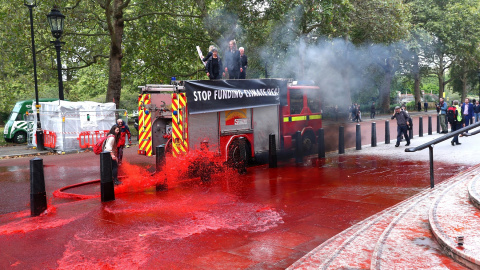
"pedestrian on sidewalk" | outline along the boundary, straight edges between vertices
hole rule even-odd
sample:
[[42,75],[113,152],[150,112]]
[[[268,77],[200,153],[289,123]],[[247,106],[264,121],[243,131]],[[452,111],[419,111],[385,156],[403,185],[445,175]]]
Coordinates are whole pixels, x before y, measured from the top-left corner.
[[355,120],[358,124],[358,122],[362,122],[361,118],[361,114],[360,105],[357,105],[357,106],[355,110]]
[[[449,121],[451,126],[451,132],[453,132],[462,128],[463,124],[463,120],[460,106],[457,104],[459,104],[458,100],[454,100],[453,103],[453,107],[455,107],[455,113],[453,116],[452,113],[450,113],[454,111],[449,109],[449,115],[452,117],[449,117]],[[451,142],[452,146],[461,144],[458,139],[459,135],[455,135]]]
[[355,121],[356,115],[356,103],[352,103],[352,104],[349,109],[352,122],[353,121]]
[[439,104],[437,106],[437,110],[439,110],[439,119],[442,131],[440,132],[443,133],[448,133],[448,128],[446,122],[446,114],[448,107],[446,102],[444,102],[444,98],[440,98],[439,100]]
[[401,139],[402,135],[404,136],[407,142],[408,143],[404,146],[409,146],[410,144],[410,139],[407,133],[408,127],[409,129],[409,124],[408,120],[410,117],[407,112],[401,110],[399,106],[396,106],[395,109],[394,113],[391,118],[392,120],[395,119],[397,120],[397,141],[394,147],[398,147],[400,144]]
[[480,117],[480,106],[479,101],[476,101],[474,106],[473,108],[475,120],[475,123],[479,121]]
[[375,107],[375,102],[372,102],[370,116],[371,119],[375,119],[376,108]]
[[424,112],[427,112],[428,108],[428,103],[425,99],[424,106]]
[[[461,108],[463,119],[464,125],[465,127],[469,126],[471,120],[474,114],[473,109],[473,104],[471,104],[469,98],[465,98],[465,102],[462,104]],[[469,132],[464,132],[467,133]]]
[[123,151],[126,144],[126,136],[128,136],[128,141],[130,146],[132,144],[131,139],[131,134],[129,128],[122,119],[117,119],[117,125],[120,129],[120,136],[117,144],[118,158],[118,165],[121,165],[123,157]]

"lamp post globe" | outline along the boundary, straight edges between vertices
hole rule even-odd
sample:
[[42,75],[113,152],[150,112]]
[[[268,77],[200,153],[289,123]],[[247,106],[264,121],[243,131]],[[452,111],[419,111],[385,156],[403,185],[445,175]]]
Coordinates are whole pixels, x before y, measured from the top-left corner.
[[60,12],[58,8],[54,7],[51,11],[47,16],[48,21],[51,29],[52,34],[56,39],[60,39],[60,38],[63,33],[64,22],[65,16]]
[[24,0],[24,5],[28,7],[35,7],[36,5],[36,0]]
[[34,70],[34,76],[35,96],[36,112],[37,120],[36,139],[37,149],[43,152],[44,148],[44,136],[43,131],[41,127],[40,113],[39,112],[40,107],[38,95],[38,84],[37,80],[36,61],[35,42],[34,38],[33,17],[33,7],[36,7],[36,0],[24,0],[24,5],[29,8],[30,18],[31,33],[32,47],[33,62]]
[[63,86],[63,80],[61,70],[62,66],[61,65],[60,53],[62,42],[59,41],[63,33],[64,21],[65,16],[60,12],[58,8],[54,7],[51,11],[47,16],[48,21],[50,26],[53,37],[57,39],[55,41],[51,41],[55,46],[57,53],[57,69],[58,73],[59,95],[59,99],[64,101]]

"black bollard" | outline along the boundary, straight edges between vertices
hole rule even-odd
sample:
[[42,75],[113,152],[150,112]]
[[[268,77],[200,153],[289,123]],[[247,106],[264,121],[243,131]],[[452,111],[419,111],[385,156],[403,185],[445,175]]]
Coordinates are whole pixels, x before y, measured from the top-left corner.
[[438,133],[442,132],[440,130],[440,118],[438,114],[437,117],[437,133]]
[[44,144],[44,134],[42,129],[38,129],[36,130],[37,144],[37,150],[42,151],[46,150],[45,149]]
[[432,135],[432,118],[429,114],[428,119],[428,135]]
[[300,164],[303,163],[303,149],[302,140],[302,136],[300,131],[297,131],[295,136],[296,140],[295,158],[295,160],[296,164]]
[[421,115],[419,118],[419,137],[423,137],[423,118]]
[[324,158],[326,157],[325,152],[325,144],[324,133],[324,129],[322,128],[320,128],[318,132],[318,158]]
[[101,201],[104,202],[115,200],[114,188],[114,184],[112,174],[112,161],[110,153],[105,151],[101,153],[100,154],[100,168],[101,180],[100,178],[101,186]]
[[156,173],[160,172],[165,164],[165,145],[161,144],[163,145],[160,145],[156,146]]
[[377,123],[373,122],[371,128],[371,145],[372,147],[376,147],[377,146],[376,131],[376,124]]
[[390,135],[389,120],[386,120],[385,123],[385,144],[390,144]]
[[360,150],[362,149],[361,146],[361,128],[360,124],[357,124],[356,127],[356,150]]
[[[163,143],[162,145],[158,145],[155,150],[156,150],[155,154],[156,158],[156,170],[155,175],[156,173],[158,178],[160,172],[162,171],[166,161],[165,158],[165,146]],[[157,183],[156,186],[156,191],[162,191],[167,189],[167,181],[166,176],[163,183]]]
[[345,127],[341,126],[339,128],[339,136],[338,153],[340,154],[344,154],[345,152],[344,135],[344,128]]
[[246,167],[247,163],[246,140],[244,137],[240,137],[239,140],[240,156],[240,160],[239,164],[238,171],[240,174],[244,174],[247,172]]
[[410,140],[414,139],[413,138],[413,118],[412,120],[412,124],[410,128],[409,127],[408,132]]
[[277,168],[277,156],[276,147],[275,134],[269,134],[269,168]]
[[31,216],[37,216],[44,212],[47,208],[47,201],[46,196],[44,174],[43,163],[43,159],[39,158],[35,158],[30,161],[30,182],[31,186],[30,197],[31,212]]

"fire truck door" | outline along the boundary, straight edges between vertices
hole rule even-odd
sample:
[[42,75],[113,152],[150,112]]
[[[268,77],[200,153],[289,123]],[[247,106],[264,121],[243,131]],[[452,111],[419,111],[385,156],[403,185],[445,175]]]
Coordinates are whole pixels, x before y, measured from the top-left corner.
[[254,138],[254,145],[255,153],[264,152],[268,152],[269,144],[269,134],[275,134],[276,145],[279,150],[280,146],[279,140],[280,142],[279,119],[279,106],[266,106],[264,107],[253,108],[253,116]]
[[218,131],[218,112],[210,112],[212,113],[192,114],[188,115],[188,125],[189,129],[188,143],[190,147],[194,147],[191,149],[199,149],[200,145],[204,140],[208,141],[210,151],[218,151],[219,140]]

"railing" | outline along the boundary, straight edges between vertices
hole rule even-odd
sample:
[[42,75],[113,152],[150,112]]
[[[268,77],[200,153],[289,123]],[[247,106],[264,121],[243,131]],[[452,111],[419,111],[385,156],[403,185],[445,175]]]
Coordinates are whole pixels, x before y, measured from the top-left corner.
[[[429,149],[430,172],[430,184],[431,188],[434,188],[434,182],[433,159],[433,149],[434,145],[449,139],[457,135],[459,135],[465,132],[478,127],[480,126],[480,122],[478,122],[473,124],[455,131],[447,134],[431,141],[415,147],[406,148],[404,152],[415,152],[421,150],[422,150],[428,147]],[[468,134],[471,135],[475,135],[479,133],[480,133],[480,129],[471,133]]]

